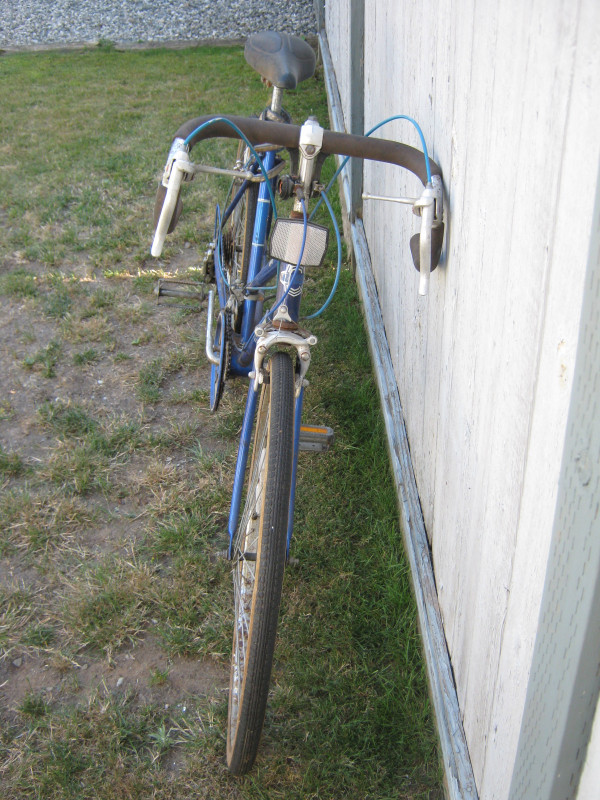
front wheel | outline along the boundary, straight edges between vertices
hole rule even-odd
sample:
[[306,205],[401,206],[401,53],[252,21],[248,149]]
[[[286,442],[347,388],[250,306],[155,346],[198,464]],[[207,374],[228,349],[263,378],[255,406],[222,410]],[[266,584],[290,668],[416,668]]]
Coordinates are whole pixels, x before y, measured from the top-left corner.
[[263,725],[268,695],[286,555],[286,537],[292,473],[294,408],[294,373],[290,355],[279,352],[274,354],[268,365],[269,381],[263,385],[255,429],[252,461],[244,511],[233,542],[235,620],[231,666],[227,742],[227,764],[232,774],[241,775],[251,768],[256,756]]

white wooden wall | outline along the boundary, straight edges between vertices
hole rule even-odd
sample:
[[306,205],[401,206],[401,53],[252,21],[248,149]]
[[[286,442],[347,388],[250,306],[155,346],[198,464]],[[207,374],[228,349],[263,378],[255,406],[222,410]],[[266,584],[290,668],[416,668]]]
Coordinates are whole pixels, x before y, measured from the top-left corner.
[[[365,0],[365,128],[392,114],[409,114],[421,122],[432,156],[442,167],[447,197],[447,240],[444,262],[432,276],[429,298],[417,297],[417,274],[411,265],[407,241],[418,225],[408,208],[389,204],[365,205],[364,218],[385,324],[400,392],[425,521],[432,548],[437,586],[475,778],[481,798],[507,798],[519,734],[552,529],[570,394],[600,152],[600,4],[595,0],[504,0]],[[346,47],[350,0],[326,0],[326,27],[343,105],[347,106],[349,54]],[[365,190],[379,194],[409,194],[418,189],[417,182],[388,167],[365,166]],[[419,146],[415,133],[405,122],[389,124],[380,134]]]

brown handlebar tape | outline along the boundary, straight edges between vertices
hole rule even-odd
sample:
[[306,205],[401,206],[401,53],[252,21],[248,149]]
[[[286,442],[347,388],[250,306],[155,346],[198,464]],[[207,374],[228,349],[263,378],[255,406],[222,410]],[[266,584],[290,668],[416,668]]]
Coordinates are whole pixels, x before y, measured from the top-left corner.
[[[427,182],[427,175],[424,154],[416,148],[390,140],[374,138],[324,130],[322,152],[328,154],[336,154],[390,163],[407,169],[417,176],[425,186]],[[190,142],[190,149],[200,140],[219,137],[230,138],[240,138],[238,132],[225,121],[226,119],[238,127],[253,145],[268,143],[291,149],[298,148],[301,127],[295,125],[273,122],[250,118],[225,115],[216,118],[216,121],[193,136]],[[176,131],[175,138],[187,139],[196,129],[215,118],[214,116],[204,116],[186,122]],[[442,175],[438,165],[430,159],[431,175]]]

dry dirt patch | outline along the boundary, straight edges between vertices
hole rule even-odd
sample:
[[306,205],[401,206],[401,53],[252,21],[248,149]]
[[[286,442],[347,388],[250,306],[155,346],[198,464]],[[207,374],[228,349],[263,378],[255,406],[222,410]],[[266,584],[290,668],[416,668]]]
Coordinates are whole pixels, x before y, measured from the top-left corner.
[[87,703],[91,697],[107,697],[114,694],[128,695],[135,705],[157,705],[164,709],[177,708],[185,714],[188,707],[195,707],[202,698],[211,698],[228,690],[228,671],[225,665],[210,659],[199,660],[167,655],[158,640],[150,635],[131,647],[123,649],[108,662],[86,655],[70,662],[58,663],[52,655],[23,655],[2,669],[2,702],[11,718],[29,695],[40,695],[50,704]]
[[[132,693],[138,702],[168,707],[221,693],[227,687],[227,671],[218,646],[203,654],[201,631],[203,620],[219,613],[197,607],[207,593],[197,586],[189,592],[193,568],[182,566],[181,557],[207,562],[223,516],[223,499],[227,488],[223,461],[231,457],[229,444],[224,444],[206,407],[210,372],[202,357],[204,314],[157,306],[151,276],[124,272],[115,277],[90,272],[85,264],[68,272],[50,272],[38,264],[11,261],[0,266],[0,298],[4,310],[0,322],[0,454],[2,470],[0,477],[0,694],[3,715],[15,721],[28,697],[38,695],[48,703],[83,703],[99,692]],[[179,276],[198,263],[198,253],[192,248],[183,250],[164,276]],[[203,580],[216,582],[224,593],[223,569],[214,573]],[[100,608],[85,607],[85,592],[97,597]]]

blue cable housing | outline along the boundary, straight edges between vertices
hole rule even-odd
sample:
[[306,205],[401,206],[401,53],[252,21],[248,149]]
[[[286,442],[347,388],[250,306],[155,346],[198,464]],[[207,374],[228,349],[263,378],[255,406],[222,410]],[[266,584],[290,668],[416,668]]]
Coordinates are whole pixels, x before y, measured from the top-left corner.
[[185,146],[188,148],[193,137],[209,126],[219,122],[225,123],[231,127],[246,144],[252,153],[258,164],[265,179],[269,193],[270,198],[273,211],[274,218],[277,219],[277,214],[274,195],[267,172],[264,167],[261,159],[258,153],[246,136],[237,125],[230,120],[224,117],[215,117],[201,125],[189,134],[184,141]]
[[[303,318],[306,319],[313,319],[321,315],[328,307],[332,300],[338,285],[341,268],[341,241],[337,222],[327,194],[337,178],[352,156],[346,156],[339,166],[325,189],[321,192],[321,196],[310,216],[311,221],[313,219],[322,201],[326,204],[332,220],[336,236],[338,251],[338,263],[333,288],[328,298],[322,307],[315,313]],[[365,135],[370,136],[376,131],[384,125],[396,120],[405,120],[414,125],[420,138],[423,150],[426,168],[427,182],[431,184],[431,167],[426,143],[422,130],[416,120],[406,115],[395,115],[382,121],[370,129]]]
[[[369,130],[365,135],[370,136],[376,131],[384,125],[393,121],[402,120],[408,121],[414,125],[420,138],[422,146],[426,169],[427,182],[431,184],[431,169],[428,151],[422,130],[416,121],[412,118],[406,115],[395,115],[382,121]],[[352,156],[346,156],[337,169],[323,193],[327,193]],[[311,218],[320,206],[321,199],[312,211]]]
[[322,192],[321,196],[330,214],[336,237],[337,249],[337,264],[336,273],[333,286],[329,296],[321,308],[316,312],[305,317],[305,320],[314,319],[322,315],[329,306],[336,292],[341,272],[342,258],[342,249],[340,232],[334,212],[326,192]]

